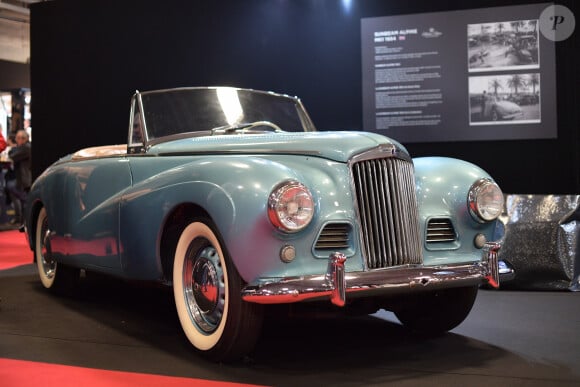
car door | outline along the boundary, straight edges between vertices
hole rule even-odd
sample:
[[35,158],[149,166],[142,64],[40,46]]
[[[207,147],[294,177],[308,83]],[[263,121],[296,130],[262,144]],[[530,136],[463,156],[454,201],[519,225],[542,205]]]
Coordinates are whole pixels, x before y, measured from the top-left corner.
[[78,260],[82,262],[82,266],[93,266],[101,268],[108,268],[115,271],[120,269],[119,253],[122,248],[119,243],[119,205],[122,192],[131,185],[131,177],[128,160],[124,157],[108,157],[83,160],[72,162],[68,167],[68,171],[65,183],[64,198],[68,212],[65,217],[64,232],[61,250],[69,257],[65,259]]

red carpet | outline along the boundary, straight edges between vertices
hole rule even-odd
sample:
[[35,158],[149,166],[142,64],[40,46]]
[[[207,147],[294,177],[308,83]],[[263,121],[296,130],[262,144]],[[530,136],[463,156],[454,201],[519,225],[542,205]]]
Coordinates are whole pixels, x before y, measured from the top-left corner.
[[[198,387],[202,386],[217,387],[250,386],[253,385],[199,379],[127,372],[102,370],[53,364],[0,358],[0,387],[76,387],[80,385],[88,387],[110,387],[133,386],[146,387],[151,386],[178,387],[187,386]],[[32,264],[33,260],[32,252],[28,246],[25,234],[16,230],[0,231],[0,271],[23,265]]]
[[18,231],[19,230],[12,230],[8,231],[0,231],[0,270],[6,269],[27,264],[31,264],[33,261],[33,257],[32,252],[28,246],[26,239],[26,234]]
[[110,371],[86,368],[8,359],[0,359],[0,384],[4,387],[76,387],[80,385],[87,387],[120,387],[124,386],[155,387],[161,386],[166,387],[196,387],[200,386],[217,387],[252,386],[252,385],[187,378],[114,371]]
[[[129,372],[112,371],[35,362],[0,358],[0,387],[76,387],[80,385],[88,387],[119,387],[123,386],[156,387],[160,386],[169,387],[198,387],[202,386],[217,387],[252,386],[247,384],[214,381],[208,380],[144,374]],[[0,270],[3,270],[32,263],[32,253],[26,241],[26,235],[16,230],[0,232]]]

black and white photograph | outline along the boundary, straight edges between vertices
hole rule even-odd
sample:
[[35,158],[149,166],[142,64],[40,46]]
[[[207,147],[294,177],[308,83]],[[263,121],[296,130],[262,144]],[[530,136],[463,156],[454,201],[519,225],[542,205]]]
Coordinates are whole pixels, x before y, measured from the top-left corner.
[[540,73],[515,74],[503,75],[477,76],[469,78],[470,118],[470,125],[491,124],[528,123],[541,121],[540,108]]
[[470,72],[474,72],[494,70],[529,69],[539,67],[539,57],[538,20],[520,20],[514,21],[474,24],[467,25],[468,43],[468,67]]

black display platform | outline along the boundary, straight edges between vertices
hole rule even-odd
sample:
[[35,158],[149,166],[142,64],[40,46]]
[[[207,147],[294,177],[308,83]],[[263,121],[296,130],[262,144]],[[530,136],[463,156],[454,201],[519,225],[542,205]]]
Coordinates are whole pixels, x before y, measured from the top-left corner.
[[580,381],[580,349],[578,293],[558,292],[481,291],[471,314],[463,324],[452,332],[437,338],[424,339],[414,336],[400,326],[389,313],[382,312],[374,316],[351,318],[290,319],[270,318],[255,352],[244,361],[233,364],[216,364],[203,360],[190,347],[180,329],[170,291],[106,278],[86,278],[75,297],[63,298],[52,296],[41,287],[32,264],[0,272],[0,358],[27,360],[85,367],[265,385],[286,386],[439,385],[485,386],[494,385],[522,385],[531,386],[578,385]]

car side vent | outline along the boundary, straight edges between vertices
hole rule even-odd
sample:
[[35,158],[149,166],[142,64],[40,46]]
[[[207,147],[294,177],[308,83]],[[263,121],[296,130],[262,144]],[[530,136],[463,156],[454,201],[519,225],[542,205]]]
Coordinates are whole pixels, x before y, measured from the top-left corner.
[[350,240],[351,227],[349,224],[343,223],[330,223],[332,224],[327,224],[321,232],[315,244],[315,249],[320,250],[335,250],[346,249],[350,247],[349,238]]
[[426,240],[427,243],[431,243],[454,242],[456,239],[456,233],[452,223],[450,219],[446,218],[434,218],[429,220],[427,225]]

